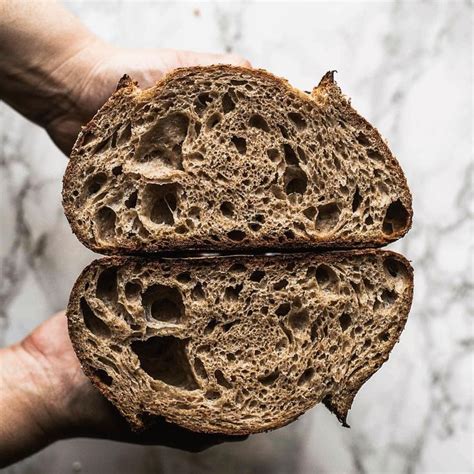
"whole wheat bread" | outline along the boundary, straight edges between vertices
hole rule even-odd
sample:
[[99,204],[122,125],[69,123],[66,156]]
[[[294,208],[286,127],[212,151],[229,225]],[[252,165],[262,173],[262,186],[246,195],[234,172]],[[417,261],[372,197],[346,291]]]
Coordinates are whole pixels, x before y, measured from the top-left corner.
[[400,237],[410,228],[412,216],[411,197],[402,170],[375,128],[355,112],[334,81],[332,73],[327,73],[311,93],[304,93],[290,86],[288,82],[265,71],[223,65],[177,69],[151,88],[143,91],[127,77],[123,78],[117,91],[82,130],[73,149],[64,179],[63,200],[66,215],[76,235],[88,248],[103,253],[157,252],[163,250],[180,250],[337,247],[367,247],[383,245]]
[[85,372],[106,397],[114,403],[134,429],[140,429],[157,415],[194,431],[214,433],[244,434],[277,428],[290,422],[317,403],[322,401],[345,425],[347,412],[358,389],[387,359],[405,324],[412,298],[413,281],[411,265],[400,255],[387,251],[369,250],[319,254],[299,254],[151,260],[135,258],[110,257],[95,261],[84,270],[73,288],[67,312],[71,340]]

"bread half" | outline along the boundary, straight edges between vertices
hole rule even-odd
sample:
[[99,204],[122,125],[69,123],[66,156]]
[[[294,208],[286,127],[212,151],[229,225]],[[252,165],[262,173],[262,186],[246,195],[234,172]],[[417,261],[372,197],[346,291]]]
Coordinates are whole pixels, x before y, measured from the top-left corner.
[[64,179],[63,202],[66,215],[76,235],[89,249],[106,254],[159,252],[165,250],[301,249],[320,247],[374,247],[396,240],[408,231],[412,218],[411,196],[402,170],[376,129],[356,113],[333,79],[333,73],[327,73],[311,93],[304,93],[290,86],[288,82],[265,71],[222,65],[177,69],[151,88],[143,91],[127,77],[122,80],[117,91],[82,130],[73,149]]
[[344,423],[353,399],[360,387],[387,359],[405,324],[411,303],[413,285],[412,268],[404,257],[389,251],[354,251],[320,254],[144,260],[131,257],[108,257],[94,262],[84,270],[73,288],[67,312],[71,340],[85,372],[106,397],[116,406],[134,429],[139,430],[157,416],[194,431],[211,433],[246,434],[277,428],[292,421],[317,403],[322,402]]

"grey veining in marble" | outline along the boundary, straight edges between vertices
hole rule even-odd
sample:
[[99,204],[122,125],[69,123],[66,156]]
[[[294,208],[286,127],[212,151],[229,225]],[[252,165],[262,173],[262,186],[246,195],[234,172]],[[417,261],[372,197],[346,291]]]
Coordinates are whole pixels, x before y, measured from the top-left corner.
[[[380,129],[404,168],[414,196],[415,224],[406,238],[392,246],[412,260],[415,271],[415,296],[409,322],[389,361],[361,390],[349,415],[350,430],[345,429],[320,405],[289,426],[275,432],[253,436],[239,444],[221,445],[197,456],[163,448],[131,446],[97,440],[67,440],[54,445],[5,471],[9,473],[282,473],[393,473],[473,472],[473,270],[473,187],[474,167],[472,157],[472,3],[468,1],[344,2],[262,2],[176,3],[115,1],[111,2],[75,2],[67,4],[97,35],[121,45],[238,52],[256,65],[288,78],[293,85],[305,90],[312,88],[326,70],[337,69],[339,86],[352,98],[353,105]],[[60,206],[60,182],[66,161],[42,130],[21,118],[4,104],[0,104],[1,259],[0,304],[0,345],[19,340],[38,323],[65,306],[72,283],[93,254],[82,247],[71,234]]]

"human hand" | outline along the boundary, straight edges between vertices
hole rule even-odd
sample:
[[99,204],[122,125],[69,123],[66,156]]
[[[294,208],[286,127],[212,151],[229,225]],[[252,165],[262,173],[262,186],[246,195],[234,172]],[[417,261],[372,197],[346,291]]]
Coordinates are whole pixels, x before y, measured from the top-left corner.
[[195,433],[166,422],[161,419],[149,429],[139,433],[133,433],[118,412],[90,382],[83,373],[68,336],[66,315],[62,312],[45,321],[20,343],[0,351],[0,379],[2,388],[0,392],[0,410],[2,414],[0,426],[0,467],[7,465],[59,439],[74,437],[93,437],[145,444],[156,444],[196,452],[226,441],[236,441],[244,438]]
[[50,0],[46,8],[42,2],[23,2],[7,0],[0,0],[0,98],[29,119],[45,128],[53,140],[64,153],[69,154],[82,125],[88,122],[114,91],[120,78],[126,73],[143,88],[149,88],[167,72],[178,67],[223,63],[245,66],[251,65],[239,56],[230,54],[208,54],[166,49],[128,49],[115,47],[103,41],[92,33],[73,15],[58,2]]

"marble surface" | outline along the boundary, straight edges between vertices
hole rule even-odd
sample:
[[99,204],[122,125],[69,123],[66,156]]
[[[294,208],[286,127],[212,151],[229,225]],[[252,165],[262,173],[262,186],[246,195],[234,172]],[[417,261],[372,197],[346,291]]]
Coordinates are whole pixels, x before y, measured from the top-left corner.
[[[407,327],[387,364],[360,390],[349,416],[350,430],[342,428],[323,406],[318,406],[289,426],[272,433],[253,436],[243,443],[219,446],[197,456],[159,447],[142,447],[95,440],[71,440],[60,442],[4,471],[8,473],[295,473],[393,473],[473,472],[473,300],[473,258],[472,63],[472,2],[311,2],[139,3],[119,2],[71,2],[67,6],[100,36],[121,45],[238,52],[258,66],[284,76],[300,89],[311,89],[327,69],[337,69],[339,86],[353,99],[353,105],[380,129],[404,168],[414,196],[415,221],[409,236],[392,247],[411,258],[415,271],[415,297]],[[0,345],[19,340],[37,324],[65,306],[72,283],[84,265],[95,256],[79,244],[70,232],[60,206],[60,180],[67,162],[42,130],[21,118],[4,104],[0,104],[1,260],[0,303]]]

